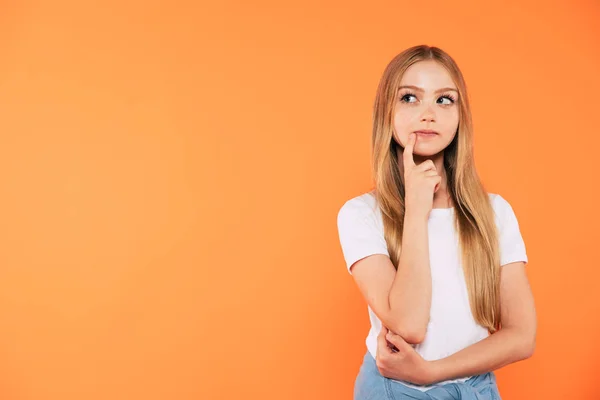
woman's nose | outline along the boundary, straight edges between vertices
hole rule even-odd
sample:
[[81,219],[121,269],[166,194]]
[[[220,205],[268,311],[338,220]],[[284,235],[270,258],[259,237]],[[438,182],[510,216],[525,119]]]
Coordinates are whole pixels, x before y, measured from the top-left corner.
[[432,107],[430,106],[428,106],[423,112],[423,113],[421,116],[421,121],[434,121],[435,119],[435,114]]

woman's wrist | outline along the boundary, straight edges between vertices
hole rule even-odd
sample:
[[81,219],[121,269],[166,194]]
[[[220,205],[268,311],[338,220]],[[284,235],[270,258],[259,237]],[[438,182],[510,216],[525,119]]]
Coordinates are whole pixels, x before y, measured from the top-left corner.
[[422,212],[421,210],[411,209],[406,208],[408,209],[405,209],[404,222],[405,225],[410,224],[421,224],[425,223],[425,225],[428,221],[429,213]]
[[438,359],[434,361],[426,361],[426,369],[425,367],[426,373],[425,379],[427,385],[433,384],[442,381],[441,375],[442,375],[440,368],[440,363]]

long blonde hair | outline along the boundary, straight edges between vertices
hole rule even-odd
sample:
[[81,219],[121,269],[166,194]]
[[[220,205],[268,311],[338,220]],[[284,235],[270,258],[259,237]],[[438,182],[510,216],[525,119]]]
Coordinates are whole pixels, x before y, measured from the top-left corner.
[[403,149],[393,137],[393,115],[402,76],[409,67],[419,61],[434,60],[446,68],[458,88],[459,122],[457,132],[453,140],[444,151],[444,167],[447,175],[448,191],[455,208],[454,223],[459,236],[461,259],[472,312],[475,321],[492,333],[500,329],[500,260],[497,229],[490,199],[475,169],[473,153],[473,128],[465,81],[455,61],[443,50],[425,45],[419,45],[407,49],[393,58],[384,71],[377,90],[373,113],[372,152],[372,172],[375,183],[375,196],[382,213],[385,237],[392,262],[397,270],[400,257],[405,209],[405,192],[403,166],[401,156]]

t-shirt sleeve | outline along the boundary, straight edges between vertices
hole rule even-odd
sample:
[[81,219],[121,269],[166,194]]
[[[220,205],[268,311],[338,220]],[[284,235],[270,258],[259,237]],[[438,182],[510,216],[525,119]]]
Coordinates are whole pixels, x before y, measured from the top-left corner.
[[503,266],[510,263],[522,261],[528,263],[528,258],[526,252],[526,248],[521,234],[518,221],[510,203],[498,194],[496,198],[497,206],[497,211],[499,222],[499,235],[500,257],[500,265]]
[[339,238],[348,273],[352,274],[351,268],[354,263],[368,256],[375,254],[381,254],[389,256],[380,219],[378,220],[374,210],[365,202],[357,197],[346,202],[338,212],[337,223]]

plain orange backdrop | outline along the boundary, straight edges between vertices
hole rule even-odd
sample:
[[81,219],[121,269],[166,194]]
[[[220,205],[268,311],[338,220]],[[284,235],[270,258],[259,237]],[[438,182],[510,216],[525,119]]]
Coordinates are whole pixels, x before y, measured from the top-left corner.
[[368,328],[367,307],[344,267],[335,218],[343,202],[371,188],[369,168],[372,102],[381,73],[392,57],[407,47],[421,43],[442,47],[456,59],[466,78],[473,110],[477,167],[487,189],[503,195],[515,208],[530,259],[527,266],[539,317],[537,348],[533,358],[496,371],[503,399],[597,399],[600,347],[598,164],[600,97],[600,7],[596,1],[416,2],[384,1],[275,2],[112,1],[4,1],[0,3],[0,396],[3,400],[190,399],[350,399]]

